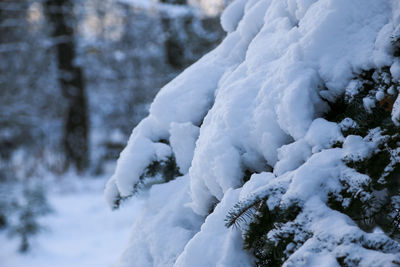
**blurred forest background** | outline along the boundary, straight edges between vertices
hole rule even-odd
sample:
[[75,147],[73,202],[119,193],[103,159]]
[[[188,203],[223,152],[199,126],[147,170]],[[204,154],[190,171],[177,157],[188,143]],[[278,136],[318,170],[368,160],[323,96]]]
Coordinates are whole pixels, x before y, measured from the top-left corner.
[[160,0],[0,0],[0,229],[20,238],[20,251],[29,250],[29,237],[41,229],[36,219],[49,211],[51,207],[46,201],[46,188],[43,184],[43,179],[48,176],[57,177],[69,172],[94,176],[109,172],[123,147],[135,125],[147,114],[150,103],[160,88],[187,67],[218,44],[224,36],[217,17],[228,0],[212,1]]

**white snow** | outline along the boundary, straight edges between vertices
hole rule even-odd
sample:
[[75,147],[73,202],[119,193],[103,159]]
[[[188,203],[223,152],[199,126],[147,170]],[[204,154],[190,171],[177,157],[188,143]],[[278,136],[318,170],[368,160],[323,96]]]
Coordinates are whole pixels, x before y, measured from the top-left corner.
[[335,123],[327,121],[321,118],[318,118],[313,121],[307,133],[304,138],[312,148],[312,152],[315,153],[320,151],[323,149],[327,149],[335,143],[344,141],[339,125]]
[[[225,266],[235,263],[245,266],[251,264],[252,258],[241,249],[241,236],[234,230],[224,228],[224,218],[242,191],[244,171],[249,170],[272,178],[265,178],[264,185],[257,184],[253,190],[245,189],[246,193],[269,192],[268,206],[285,205],[300,200],[306,208],[299,219],[315,235],[288,259],[286,266],[316,265],[322,262],[333,262],[333,258],[342,255],[345,244],[336,247],[322,246],[325,241],[331,244],[339,240],[349,240],[348,233],[367,239],[385,239],[384,235],[379,233],[367,234],[358,229],[350,219],[327,208],[325,204],[328,192],[338,192],[341,188],[341,179],[353,179],[341,175],[348,170],[343,161],[344,157],[365,156],[376,143],[350,136],[344,140],[339,127],[351,126],[346,121],[339,125],[318,118],[330,108],[320,97],[331,100],[346,92],[353,96],[358,84],[349,84],[355,73],[369,69],[392,65],[393,59],[388,48],[390,33],[394,28],[394,14],[400,10],[393,0],[252,0],[247,1],[235,0],[222,17],[223,26],[229,33],[221,45],[190,67],[161,90],[151,106],[150,115],[134,129],[127,146],[121,155],[114,175],[107,185],[106,196],[110,205],[120,196],[129,196],[147,166],[159,157],[155,150],[161,139],[170,140],[170,146],[182,171],[189,170],[184,176],[173,182],[174,186],[167,184],[157,185],[157,190],[181,196],[183,189],[190,193],[178,202],[164,200],[165,206],[150,207],[134,227],[133,239],[120,262],[120,266],[145,266],[150,263],[159,266]],[[378,254],[351,244],[348,248],[361,255],[364,266],[382,266],[395,258],[390,252]],[[185,223],[179,223],[183,206],[195,214],[201,228],[191,227],[182,235],[179,230]],[[169,229],[178,236],[172,245],[151,231],[163,233]],[[373,106],[376,98],[363,101],[367,109]],[[344,142],[343,148],[329,149],[336,141]],[[166,223],[161,214],[173,210],[171,217]],[[253,175],[246,185],[255,183],[257,175]],[[128,263],[133,258],[144,265]],[[357,176],[360,183],[355,183],[354,187],[359,186],[364,178]],[[198,139],[196,130],[192,127],[200,127]],[[358,155],[350,154],[359,148]],[[311,253],[318,248],[319,253]]]
[[283,174],[288,171],[294,170],[303,164],[312,154],[311,147],[308,142],[303,139],[297,141],[287,145],[285,145],[278,149],[278,161],[274,167],[274,174],[278,176]]
[[394,79],[398,81],[400,81],[400,63],[397,59],[393,64],[390,69],[391,74],[393,78]]
[[375,99],[371,97],[367,97],[363,98],[363,105],[366,111],[370,113],[372,113],[372,108],[375,108],[376,104],[375,106]]
[[[184,250],[177,260],[174,266],[178,267],[189,266],[197,267],[208,266],[216,266],[221,267],[225,266],[240,267],[252,266],[251,263],[251,257],[242,249],[243,243],[240,230],[236,228],[230,229],[226,228],[224,222],[226,215],[226,211],[232,208],[232,204],[238,201],[239,190],[229,190],[224,196],[220,203],[216,206],[214,211],[211,215],[207,217],[199,232],[187,243]],[[210,244],[210,240],[212,240],[212,245]]]
[[195,147],[195,143],[199,135],[199,127],[195,126],[188,122],[186,123],[171,123],[170,130],[170,143],[175,155],[176,161],[181,173],[187,173],[189,169],[192,160]]
[[379,90],[378,92],[377,90],[376,96],[375,94],[376,100],[380,101],[383,100],[385,95],[383,91]]
[[104,205],[102,194],[104,186],[104,178],[75,177],[75,175],[68,174],[60,180],[48,182],[50,191],[48,200],[53,212],[40,220],[41,224],[46,228],[32,239],[31,251],[26,254],[18,254],[18,239],[9,239],[4,233],[0,233],[0,267],[23,267],[27,266],[38,267],[52,267],[56,266],[63,267],[111,267],[115,262],[128,241],[132,223],[134,222],[143,206],[144,200],[137,196],[125,203],[123,209],[112,212]]
[[235,1],[234,1],[226,8],[221,17],[221,24],[224,30],[229,33],[234,31],[236,29],[239,22],[243,16],[244,10],[245,5],[247,1],[245,0],[237,0]]
[[398,126],[400,125],[400,98],[399,95],[394,103],[391,116],[392,117],[392,121]]
[[199,216],[194,213],[190,208],[183,205],[189,200],[188,187],[188,180],[185,176],[177,179],[166,184],[153,186],[150,191],[148,196],[148,200],[133,227],[130,243],[118,261],[117,265],[126,267],[134,265],[143,267],[160,266],[172,266],[178,256],[183,250],[185,245],[200,228],[200,223]]

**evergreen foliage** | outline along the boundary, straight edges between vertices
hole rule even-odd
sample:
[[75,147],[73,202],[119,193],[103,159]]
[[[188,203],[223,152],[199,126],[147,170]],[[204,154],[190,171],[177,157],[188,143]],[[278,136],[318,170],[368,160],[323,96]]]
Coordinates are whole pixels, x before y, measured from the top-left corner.
[[[177,177],[183,175],[179,171],[176,161],[174,156],[169,156],[166,160],[158,161],[154,161],[146,168],[144,172],[140,177],[140,179],[138,183],[134,185],[133,194],[138,193],[149,188],[153,185],[156,184],[169,182]],[[123,197],[119,195],[114,201],[112,208],[112,210],[118,209],[123,201],[129,198],[130,196]]]
[[235,226],[236,227],[241,227],[242,223],[247,223],[247,220],[252,218],[257,215],[255,214],[262,210],[266,200],[267,199],[256,196],[253,200],[250,200],[238,202],[228,214],[225,221],[227,227]]
[[51,211],[47,205],[45,196],[41,187],[37,187],[32,189],[24,189],[24,200],[22,203],[14,202],[14,206],[17,211],[18,215],[18,223],[11,228],[12,234],[19,236],[21,240],[19,250],[22,252],[26,252],[29,248],[29,238],[37,233],[41,230],[41,226],[37,219],[39,215],[40,217],[46,214]]
[[[346,93],[338,98],[335,102],[327,102],[330,106],[330,111],[324,116],[327,120],[339,123],[345,119],[349,118],[355,122],[355,127],[350,127],[347,129],[343,129],[344,136],[353,135],[359,135],[365,137],[370,129],[378,127],[383,127],[393,131],[394,124],[391,119],[391,112],[397,96],[396,92],[397,86],[391,79],[391,76],[389,68],[382,68],[382,70],[373,70],[364,71],[354,80],[353,87],[348,89]],[[370,110],[366,110],[364,106],[364,101],[367,100],[375,101],[378,92],[384,95]]]
[[[47,202],[46,195],[42,186],[36,183],[27,183],[22,189],[20,184],[8,182],[3,182],[0,189],[0,229],[3,228],[12,236],[17,236],[20,240],[19,251],[23,253],[28,251],[30,248],[30,241],[32,237],[43,229],[43,228],[38,219],[52,211],[51,210]],[[3,188],[12,196],[7,198],[4,195]],[[14,192],[11,195],[10,192]]]
[[[238,202],[228,214],[226,220],[226,226],[229,227],[233,226],[240,227],[245,231],[244,238],[244,248],[251,251],[257,259],[256,266],[281,266],[295,248],[302,244],[294,240],[294,233],[292,229],[297,229],[303,232],[308,236],[309,234],[303,231],[300,224],[291,223],[301,211],[301,207],[296,202],[287,207],[276,206],[273,210],[269,209],[267,203],[267,195],[263,196],[256,196],[250,197],[244,201]],[[242,224],[248,224],[247,228]],[[291,227],[287,227],[289,223]]]
[[[386,233],[394,242],[372,242],[364,239],[356,240],[350,240],[351,243],[359,243],[363,248],[381,251],[392,251],[397,247],[396,242],[400,241],[400,127],[393,122],[392,116],[394,103],[398,97],[400,86],[392,77],[389,66],[384,68],[366,70],[355,76],[343,95],[339,96],[334,99],[325,99],[331,108],[323,117],[327,120],[338,124],[344,137],[352,135],[359,136],[372,147],[370,155],[363,157],[357,157],[347,156],[342,159],[351,172],[344,174],[339,178],[342,188],[339,192],[328,192],[327,206],[332,209],[349,216],[363,231],[372,232],[378,228]],[[268,206],[267,201],[272,191],[259,195],[253,195],[237,203],[227,216],[226,221],[226,227],[240,226],[244,234],[244,248],[252,252],[256,259],[256,266],[281,266],[291,254],[312,236],[312,232],[302,227],[300,214],[302,210],[301,202],[285,207],[278,205],[271,210]],[[361,262],[356,256],[347,254],[336,259],[340,266],[356,266]],[[400,39],[393,38],[393,56],[400,56]],[[366,184],[356,182],[358,176],[368,177]],[[342,148],[343,142],[337,141],[332,144],[331,148]]]
[[[140,177],[139,182],[135,184],[133,190],[133,194],[136,194],[144,190],[149,189],[152,185],[156,184],[169,182],[177,177],[182,175],[179,170],[179,168],[177,165],[176,160],[174,155],[170,155],[164,160],[155,160],[150,164],[146,168]],[[131,196],[123,196],[125,197],[119,195],[114,201],[112,208],[113,210],[118,209],[121,203],[122,202]],[[160,142],[167,144],[169,143],[162,139]]]
[[161,175],[162,179],[163,182],[167,182],[171,180],[172,180],[178,176],[182,175],[179,171],[179,169],[176,163],[175,157],[173,156],[169,156],[166,160],[160,161],[153,161],[146,169],[144,173],[141,178],[143,180],[149,180],[147,179],[152,178],[154,179],[158,174]]
[[[372,70],[365,72],[357,78],[360,85],[359,92],[353,97],[345,96],[344,100],[338,101],[345,104],[342,113],[338,113],[336,118],[332,115],[335,111],[333,107],[328,115],[337,122],[344,117],[349,118],[355,122],[355,126],[344,130],[342,135],[347,136],[351,134],[360,136],[371,142],[377,135],[379,140],[374,151],[369,157],[357,159],[349,158],[343,159],[347,166],[362,174],[368,175],[370,182],[363,186],[361,193],[349,190],[349,184],[343,179],[343,190],[338,194],[332,194],[329,199],[329,206],[348,215],[364,230],[369,232],[378,227],[391,237],[399,240],[399,233],[400,167],[399,148],[400,142],[399,127],[394,124],[391,118],[391,111],[398,94],[397,90],[398,84],[393,82],[388,67],[381,70]],[[364,98],[375,95],[379,90],[383,95],[369,113],[362,104]]]

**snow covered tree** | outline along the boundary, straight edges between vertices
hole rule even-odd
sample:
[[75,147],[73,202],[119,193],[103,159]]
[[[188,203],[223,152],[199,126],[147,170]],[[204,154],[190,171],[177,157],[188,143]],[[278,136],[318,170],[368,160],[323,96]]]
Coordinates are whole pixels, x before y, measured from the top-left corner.
[[[332,98],[328,91],[320,91],[323,99],[325,95],[330,108],[323,118],[339,125],[342,136],[338,139],[331,140],[330,144],[324,149],[342,148],[352,142],[359,143],[360,147],[354,147],[342,156],[342,161],[347,165],[338,178],[341,185],[340,190],[329,191],[327,204],[332,209],[348,215],[365,232],[382,231],[395,240],[399,242],[400,204],[399,199],[400,189],[399,178],[399,126],[397,105],[399,81],[392,76],[397,75],[395,67],[385,66],[380,68],[363,71],[353,78],[342,95]],[[250,221],[249,227],[245,232],[245,248],[251,249],[258,259],[258,266],[280,265],[294,252],[288,249],[289,245],[304,243],[311,237],[312,232],[304,230],[301,224],[293,224],[296,217],[301,213],[301,208],[297,203],[287,208],[277,207],[270,211],[266,206],[269,194],[262,193],[240,202],[232,209],[227,219],[227,226],[238,225],[246,221]],[[374,244],[366,245],[369,249],[385,251],[399,251],[398,243],[387,240]],[[352,265],[358,266],[362,260],[359,255],[345,253],[335,258],[342,265],[347,266]],[[392,46],[389,50],[395,58],[399,56],[398,52],[399,40],[396,30],[392,35]],[[291,230],[288,226],[289,222],[293,225]],[[302,232],[304,236],[295,238]],[[295,228],[300,228],[296,233]],[[361,244],[366,241],[360,240]]]
[[[131,241],[116,266],[263,266],[400,266],[399,208],[400,204],[399,166],[400,80],[400,2],[383,0],[310,0],[235,0],[227,7],[221,18],[221,24],[229,34],[220,45],[165,86],[155,98],[148,115],[133,131],[127,146],[120,155],[115,172],[106,185],[105,196],[111,208],[117,208],[122,199],[133,196],[146,185],[150,186],[146,208],[134,224]],[[166,168],[168,162],[176,162],[179,171],[168,177],[163,177],[164,168],[157,176],[152,172],[155,161]]]

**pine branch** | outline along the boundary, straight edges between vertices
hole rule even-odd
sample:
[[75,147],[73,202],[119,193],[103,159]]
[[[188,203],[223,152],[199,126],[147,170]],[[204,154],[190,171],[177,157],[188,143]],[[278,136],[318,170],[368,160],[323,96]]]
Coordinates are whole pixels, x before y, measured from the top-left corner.
[[267,197],[261,197],[257,196],[255,197],[251,197],[248,199],[244,201],[240,201],[236,204],[234,206],[228,213],[228,214],[225,220],[225,226],[228,228],[232,226],[236,227],[240,227],[242,223],[243,223],[247,224],[248,220],[249,220],[253,219],[255,214],[259,209],[260,205],[265,201],[266,201]]

